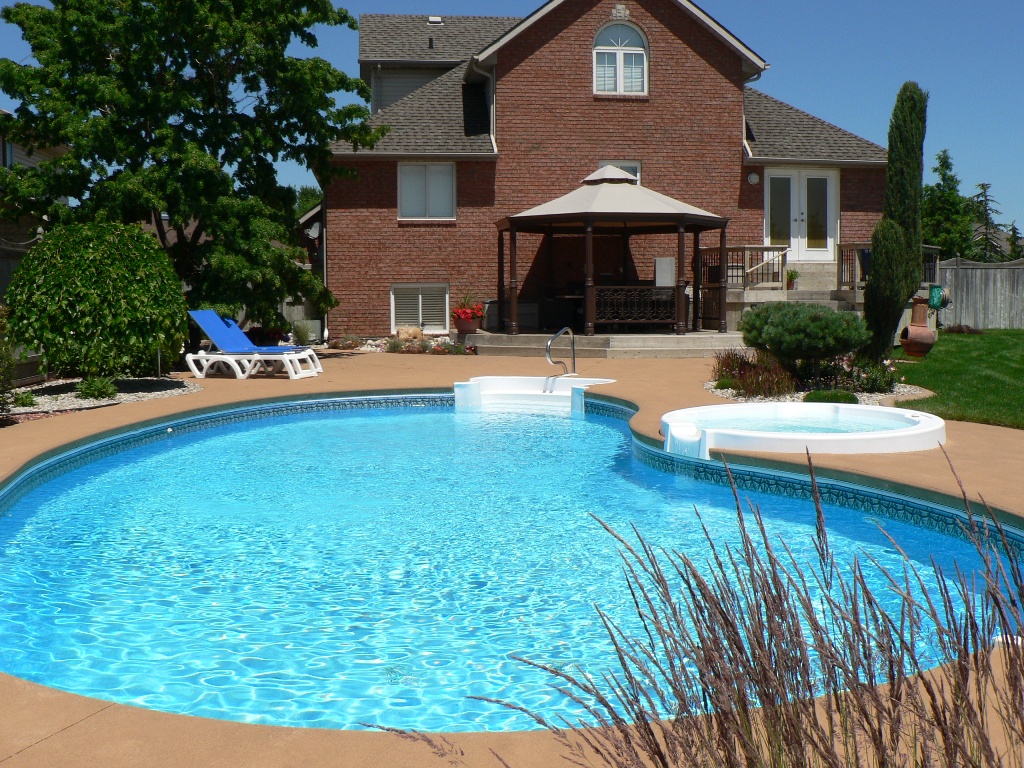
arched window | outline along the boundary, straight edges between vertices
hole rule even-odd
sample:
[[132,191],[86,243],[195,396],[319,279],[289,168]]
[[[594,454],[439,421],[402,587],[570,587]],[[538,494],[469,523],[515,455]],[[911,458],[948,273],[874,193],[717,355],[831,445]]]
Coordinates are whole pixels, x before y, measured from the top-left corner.
[[647,43],[643,34],[635,27],[622,23],[614,23],[603,28],[596,37],[594,47],[594,93],[599,94],[637,94],[642,95],[647,93]]

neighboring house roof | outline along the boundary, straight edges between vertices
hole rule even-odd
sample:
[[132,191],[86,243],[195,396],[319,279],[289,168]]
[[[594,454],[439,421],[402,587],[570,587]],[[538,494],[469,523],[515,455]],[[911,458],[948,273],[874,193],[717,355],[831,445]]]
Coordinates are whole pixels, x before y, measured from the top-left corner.
[[[769,68],[767,62],[737,38],[727,29],[696,5],[688,0],[672,0],[681,8],[742,57],[747,64],[751,75],[755,75]],[[487,63],[502,47],[549,13],[562,5],[565,0],[550,0],[503,34],[475,57],[478,61]]]
[[[430,24],[426,15],[397,15],[363,14],[360,19],[359,59],[361,63],[412,62],[454,63],[468,60],[513,27],[521,19],[509,17],[443,16],[441,24]],[[429,47],[432,38],[433,48]]]
[[330,149],[336,154],[355,156],[359,154],[386,155],[495,155],[495,149],[490,137],[489,114],[484,84],[463,83],[468,64],[462,63],[389,107],[373,115],[368,122],[373,127],[388,125],[391,131],[371,150],[353,152],[351,145],[343,142],[334,142]]
[[749,161],[857,165],[885,165],[887,161],[887,149],[758,91],[747,88],[744,94],[744,107],[746,122],[746,144],[749,149]]

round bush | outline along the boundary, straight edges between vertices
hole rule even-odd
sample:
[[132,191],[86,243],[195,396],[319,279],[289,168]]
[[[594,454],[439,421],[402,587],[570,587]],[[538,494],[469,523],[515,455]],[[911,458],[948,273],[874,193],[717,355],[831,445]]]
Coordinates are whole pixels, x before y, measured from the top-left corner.
[[185,296],[169,256],[160,248],[155,239],[136,226],[106,223],[56,226],[24,256],[13,276],[6,298],[11,308],[10,331],[12,339],[26,348],[40,350],[45,369],[59,375],[106,376],[137,376],[156,371],[158,347],[168,362],[176,360],[187,331]]
[[802,402],[815,403],[827,403],[856,404],[859,402],[857,396],[853,393],[841,390],[814,390],[807,393]]
[[854,313],[835,311],[822,305],[784,302],[774,302],[757,306],[744,314],[739,325],[745,345],[770,353],[788,371],[799,378],[799,363],[811,363],[816,370],[819,361],[853,352],[868,343],[870,335],[862,319]]

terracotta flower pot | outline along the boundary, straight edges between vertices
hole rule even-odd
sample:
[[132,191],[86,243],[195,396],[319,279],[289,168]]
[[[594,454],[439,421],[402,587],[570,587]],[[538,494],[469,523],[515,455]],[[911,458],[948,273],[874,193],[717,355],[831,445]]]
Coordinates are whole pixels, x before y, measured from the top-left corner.
[[936,342],[937,336],[927,325],[928,299],[914,296],[912,300],[913,304],[910,324],[903,330],[900,336],[900,343],[907,355],[913,357],[924,357]]
[[474,333],[481,328],[481,318],[464,319],[462,318],[454,317],[453,321],[456,331],[460,334],[469,334]]

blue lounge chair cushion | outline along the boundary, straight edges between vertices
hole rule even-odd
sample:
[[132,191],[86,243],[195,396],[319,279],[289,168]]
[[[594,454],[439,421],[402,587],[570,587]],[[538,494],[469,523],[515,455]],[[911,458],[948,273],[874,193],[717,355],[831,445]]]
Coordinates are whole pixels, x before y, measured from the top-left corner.
[[308,347],[294,346],[256,346],[252,342],[238,326],[234,320],[229,318],[223,318],[216,312],[212,310],[193,310],[188,313],[218,349],[225,353],[232,354],[284,354],[308,349]]

